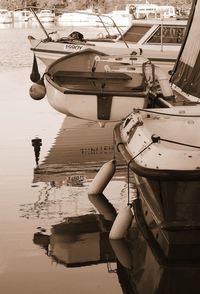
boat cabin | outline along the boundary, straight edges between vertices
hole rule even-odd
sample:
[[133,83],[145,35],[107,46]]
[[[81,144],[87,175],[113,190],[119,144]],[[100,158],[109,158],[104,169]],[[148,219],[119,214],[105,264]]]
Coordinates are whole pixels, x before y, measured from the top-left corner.
[[[146,20],[142,21],[138,21],[140,22],[134,21],[132,25],[123,35],[123,39],[127,42],[133,43],[137,43],[143,45],[150,45],[148,46],[159,44],[172,45],[181,44],[185,33],[186,25],[187,21],[173,21],[175,20],[167,21],[157,21],[159,20],[150,21]],[[120,35],[119,40],[122,40],[122,37]]]

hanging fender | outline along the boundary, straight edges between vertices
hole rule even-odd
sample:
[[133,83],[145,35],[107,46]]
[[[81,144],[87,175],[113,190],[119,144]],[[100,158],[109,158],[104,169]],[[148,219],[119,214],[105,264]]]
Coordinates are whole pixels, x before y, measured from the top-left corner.
[[101,194],[108,184],[113,176],[116,170],[116,160],[112,159],[104,164],[100,169],[94,178],[89,188],[88,195],[96,195]]
[[29,93],[32,99],[36,100],[40,100],[44,98],[46,94],[46,89],[44,83],[44,75],[40,80],[33,84],[30,88]]
[[37,61],[35,54],[34,55],[33,62],[32,71],[30,75],[30,77],[31,81],[35,83],[36,82],[40,80],[40,76],[38,68]]

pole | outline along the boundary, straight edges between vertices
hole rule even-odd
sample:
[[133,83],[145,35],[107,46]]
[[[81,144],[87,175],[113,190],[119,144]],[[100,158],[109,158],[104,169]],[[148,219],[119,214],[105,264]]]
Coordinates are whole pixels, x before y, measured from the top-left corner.
[[30,8],[31,12],[33,13],[39,24],[43,31],[47,37],[48,41],[49,40],[50,42],[51,38],[42,24],[34,10],[35,9]]

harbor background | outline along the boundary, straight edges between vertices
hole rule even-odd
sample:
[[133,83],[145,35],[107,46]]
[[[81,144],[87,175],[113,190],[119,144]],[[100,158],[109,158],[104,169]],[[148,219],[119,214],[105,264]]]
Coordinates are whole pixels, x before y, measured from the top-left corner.
[[[38,26],[31,26],[26,23],[12,25],[0,25],[0,32],[1,45],[0,49],[1,57],[0,63],[1,93],[0,107],[1,131],[0,158],[1,165],[0,204],[0,229],[1,233],[0,252],[0,291],[5,294],[40,293],[61,293],[65,292],[74,294],[85,293],[122,293],[117,275],[115,271],[108,272],[108,265],[105,263],[88,266],[68,268],[66,264],[61,264],[46,253],[45,248],[36,242],[34,237],[39,232],[49,237],[53,225],[61,223],[66,217],[79,216],[90,214],[96,214],[96,210],[87,198],[87,191],[92,179],[101,163],[112,158],[113,154],[112,147],[112,126],[101,130],[98,124],[74,119],[66,119],[64,115],[58,113],[50,107],[46,100],[34,101],[29,97],[29,89],[32,83],[29,78],[31,73],[33,56],[27,38],[29,34],[44,37]],[[120,172],[109,185],[106,194],[110,200],[117,209],[126,202],[127,183],[126,173]],[[91,156],[94,164],[87,170],[82,169],[80,175],[77,167],[74,171],[68,167],[69,158],[71,166],[75,160],[78,167],[79,159],[83,161]],[[36,168],[35,155],[32,141],[35,137],[42,139],[38,168]],[[86,146],[80,146],[80,141],[84,136],[84,130],[89,135]],[[111,265],[114,270],[116,266],[114,261]],[[54,24],[49,29],[56,30]],[[95,135],[99,145],[95,144]],[[70,180],[75,178],[75,184]],[[81,243],[85,240],[77,240]],[[39,65],[42,70],[42,64]]]

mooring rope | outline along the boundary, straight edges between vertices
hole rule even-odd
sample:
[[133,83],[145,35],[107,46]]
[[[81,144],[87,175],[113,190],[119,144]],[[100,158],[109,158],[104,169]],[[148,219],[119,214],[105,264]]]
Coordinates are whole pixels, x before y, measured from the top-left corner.
[[200,117],[200,115],[193,115],[179,114],[169,113],[165,113],[157,111],[151,111],[151,110],[136,108],[138,109],[133,109],[136,111],[151,113],[156,114],[169,116],[184,117]]
[[159,143],[157,142],[162,141],[170,143],[184,146],[188,147],[197,148],[195,149],[200,149],[200,146],[189,144],[181,142],[171,140],[163,138],[159,137],[161,136],[152,135],[151,138],[154,143]]
[[137,154],[132,158],[130,160],[127,165],[127,170],[128,184],[127,182],[128,186],[128,196],[127,196],[128,198],[127,205],[131,205],[130,200],[130,188],[129,190],[130,186],[130,165],[132,161],[147,149],[154,143],[155,143],[152,139],[152,142],[151,142],[145,147]]

